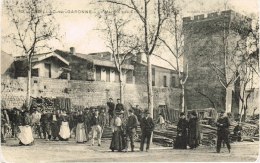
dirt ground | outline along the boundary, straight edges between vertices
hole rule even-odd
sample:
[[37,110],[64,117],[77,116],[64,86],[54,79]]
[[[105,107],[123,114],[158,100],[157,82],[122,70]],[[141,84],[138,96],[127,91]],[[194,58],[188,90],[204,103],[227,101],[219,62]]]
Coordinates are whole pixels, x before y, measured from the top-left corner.
[[91,147],[89,142],[85,144],[76,144],[74,139],[69,140],[68,142],[58,141],[47,141],[40,139],[36,139],[35,145],[31,146],[18,146],[18,140],[12,139],[8,139],[6,144],[2,144],[1,149],[1,158],[2,162],[24,163],[37,162],[45,163],[46,162],[112,162],[116,161],[121,162],[155,162],[159,161],[170,162],[186,162],[190,161],[197,162],[224,162],[222,161],[233,162],[256,161],[258,157],[259,149],[259,142],[248,142],[232,143],[231,145],[232,149],[230,154],[226,148],[222,148],[221,153],[215,153],[215,147],[200,146],[200,147],[194,150],[189,149],[185,150],[177,150],[170,147],[162,147],[153,143],[149,152],[141,152],[138,150],[139,146],[139,142],[136,142],[136,152],[112,152],[109,149],[110,140],[103,140],[101,147],[96,145]]

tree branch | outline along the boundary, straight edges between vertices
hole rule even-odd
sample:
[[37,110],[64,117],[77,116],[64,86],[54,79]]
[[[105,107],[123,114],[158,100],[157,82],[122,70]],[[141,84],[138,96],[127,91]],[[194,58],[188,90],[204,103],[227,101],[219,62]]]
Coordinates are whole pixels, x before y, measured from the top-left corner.
[[152,55],[153,55],[165,61],[172,66],[172,68],[176,71],[178,71],[176,67],[168,60],[160,56],[153,53]]

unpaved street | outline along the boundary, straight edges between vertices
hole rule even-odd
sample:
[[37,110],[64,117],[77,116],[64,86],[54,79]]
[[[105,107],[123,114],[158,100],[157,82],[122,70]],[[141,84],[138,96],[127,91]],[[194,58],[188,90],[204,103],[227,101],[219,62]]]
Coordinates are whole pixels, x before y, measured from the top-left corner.
[[101,147],[95,146],[90,146],[90,143],[84,144],[76,144],[72,138],[69,142],[48,141],[36,139],[36,144],[33,146],[17,146],[18,141],[11,138],[7,144],[2,145],[2,154],[6,162],[22,163],[37,162],[87,162],[92,161],[108,162],[119,161],[140,162],[145,161],[149,162],[162,161],[178,162],[183,161],[229,161],[235,162],[246,161],[256,161],[258,156],[259,146],[259,142],[249,142],[233,143],[231,153],[229,154],[226,148],[222,149],[221,153],[216,153],[214,147],[201,146],[195,150],[186,149],[188,150],[177,150],[167,147],[162,147],[154,144],[149,152],[141,152],[138,150],[139,146],[139,143],[136,143],[136,152],[121,153],[115,152],[110,152],[109,147],[110,140],[103,141]]

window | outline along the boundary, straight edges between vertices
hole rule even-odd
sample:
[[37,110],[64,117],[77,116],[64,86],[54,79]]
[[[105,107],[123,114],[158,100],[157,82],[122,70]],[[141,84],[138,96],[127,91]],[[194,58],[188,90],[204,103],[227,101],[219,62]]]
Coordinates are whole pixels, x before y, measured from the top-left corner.
[[101,81],[106,81],[106,68],[103,68],[102,66],[101,71]]
[[110,82],[110,69],[108,67],[106,70],[106,82]]
[[133,83],[133,70],[128,70],[126,73],[126,83]]
[[96,67],[96,81],[101,81],[101,68],[100,67]]
[[152,86],[155,86],[155,68],[152,68]]
[[172,87],[176,87],[176,77],[174,76],[173,75],[171,85]]
[[164,87],[167,87],[167,76],[163,76],[163,79]]
[[45,63],[45,77],[47,77],[51,78],[51,64],[47,63]]
[[31,75],[35,77],[39,77],[39,69],[37,67],[36,69],[32,69],[31,74]]
[[119,72],[117,71],[115,71],[115,82],[119,82]]

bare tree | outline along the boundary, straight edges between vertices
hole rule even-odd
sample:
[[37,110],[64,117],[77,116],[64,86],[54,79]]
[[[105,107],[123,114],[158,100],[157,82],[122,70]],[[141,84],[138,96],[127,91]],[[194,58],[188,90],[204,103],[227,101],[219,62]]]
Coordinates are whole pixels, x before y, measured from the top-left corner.
[[141,31],[144,33],[141,35],[143,44],[142,43],[143,51],[146,55],[147,61],[147,79],[148,101],[148,108],[151,113],[151,117],[153,117],[153,107],[154,109],[153,102],[152,79],[151,60],[151,55],[153,54],[154,50],[156,47],[161,30],[162,27],[165,21],[168,17],[169,15],[168,10],[171,5],[172,1],[170,0],[158,0],[154,3],[151,3],[155,1],[145,0],[130,0],[122,2],[123,1],[115,0],[105,0],[101,2],[106,2],[111,3],[125,7],[131,10],[136,14],[138,18],[137,22],[140,22],[142,25]]
[[173,6],[169,9],[171,9],[171,17],[168,19],[166,25],[165,23],[166,28],[165,33],[164,31],[165,36],[160,36],[159,39],[168,50],[172,56],[173,56],[175,61],[173,63],[169,60],[162,57],[163,56],[157,56],[169,63],[176,72],[177,70],[178,75],[178,79],[182,90],[181,99],[181,111],[184,112],[185,110],[185,102],[184,95],[185,91],[184,86],[187,80],[188,76],[188,63],[186,63],[186,73],[187,74],[183,73],[183,68],[180,66],[183,65],[183,59],[184,49],[183,47],[184,43],[182,26],[182,22],[179,10]]
[[119,74],[120,92],[120,97],[122,104],[124,101],[124,89],[123,91],[124,86],[123,75],[127,75],[126,74],[128,70],[125,66],[127,65],[126,62],[128,62],[134,55],[136,53],[139,51],[139,43],[138,38],[128,33],[127,32],[127,26],[130,21],[122,18],[120,18],[120,13],[122,13],[121,9],[117,6],[111,3],[109,11],[104,10],[100,13],[99,14],[100,18],[104,21],[105,25],[105,29],[101,29],[106,33],[107,46],[110,50],[112,53],[113,59],[116,69]]
[[31,89],[31,80],[32,58],[33,56],[39,54],[46,54],[52,51],[50,47],[47,42],[53,39],[58,39],[56,31],[57,27],[54,22],[55,20],[52,12],[53,10],[51,3],[50,3],[45,0],[13,0],[11,1],[6,1],[4,5],[4,10],[8,15],[10,22],[14,25],[15,32],[7,36],[15,45],[17,47],[21,49],[22,53],[27,56],[28,60],[28,72],[27,93],[26,102],[28,109],[30,105]]
[[[253,82],[254,75],[252,74],[254,73],[252,68],[249,63],[245,63],[244,67],[240,72],[240,82],[241,82],[240,86],[239,100],[241,101],[240,112],[240,121],[242,121],[242,117],[246,118],[246,114],[248,106],[248,99],[250,98],[251,94],[254,90],[253,89],[253,84],[250,82]],[[242,116],[243,114],[244,111],[244,116]],[[248,87],[249,85],[249,89]],[[243,120],[245,120],[244,118]]]
[[[254,24],[248,34],[248,43],[243,47],[248,49],[248,50],[243,56],[243,63],[239,72],[240,74],[240,87],[239,100],[241,101],[240,112],[240,121],[244,121],[247,115],[248,104],[248,100],[253,92],[254,92],[255,84],[258,80],[259,74],[259,24],[257,23],[251,23]],[[259,17],[256,17],[252,16],[252,18],[256,21],[254,22],[259,22]]]
[[[231,112],[231,103],[232,94],[230,94],[235,84],[239,78],[241,74],[239,73],[241,70],[243,63],[248,61],[243,57],[247,54],[246,41],[247,39],[250,26],[250,21],[244,20],[243,20],[238,17],[238,19],[229,20],[228,23],[224,18],[222,26],[221,26],[223,30],[223,35],[219,37],[223,40],[219,43],[215,41],[211,40],[210,39],[211,45],[217,46],[221,44],[223,45],[223,49],[220,51],[223,55],[224,60],[224,64],[220,64],[215,62],[216,54],[218,53],[212,52],[214,57],[208,57],[210,67],[214,70],[221,85],[225,88],[226,92],[226,99],[225,108],[226,112]],[[239,26],[234,24],[240,24],[243,23],[243,25]],[[226,7],[226,2],[225,5]]]

